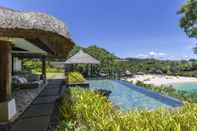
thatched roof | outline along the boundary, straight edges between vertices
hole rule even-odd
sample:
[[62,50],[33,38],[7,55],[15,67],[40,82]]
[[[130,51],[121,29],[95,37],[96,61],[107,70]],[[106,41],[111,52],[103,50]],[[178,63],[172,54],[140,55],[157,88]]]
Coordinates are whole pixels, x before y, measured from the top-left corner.
[[73,48],[74,44],[74,43],[70,38],[69,33],[63,22],[56,19],[56,18],[43,13],[26,12],[16,11],[11,9],[0,7],[0,37],[13,38],[23,38],[27,40],[42,49],[46,51],[51,55],[60,56],[67,56],[68,52]]
[[66,64],[100,64],[100,61],[97,60],[88,54],[84,52],[81,50],[73,56],[69,58],[69,59],[64,62]]

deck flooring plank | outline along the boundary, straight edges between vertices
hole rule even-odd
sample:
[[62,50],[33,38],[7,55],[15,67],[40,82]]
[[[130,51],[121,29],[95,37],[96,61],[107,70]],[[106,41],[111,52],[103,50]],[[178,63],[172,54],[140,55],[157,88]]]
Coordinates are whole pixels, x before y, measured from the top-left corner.
[[27,110],[22,116],[22,118],[29,118],[33,117],[46,116],[51,114],[53,110],[54,106],[54,104],[39,104],[37,105],[33,105],[28,109]]
[[36,99],[33,103],[34,104],[49,104],[53,103],[57,100],[58,96],[49,96],[47,97],[40,97]]
[[61,96],[61,92],[60,92],[63,80],[49,80],[49,82],[47,86],[25,111],[21,117],[14,123],[10,129],[10,131],[47,131],[49,127],[51,115],[52,115],[55,108],[56,102],[57,99]]
[[21,119],[18,121],[16,123],[11,129],[10,131],[47,131],[50,118],[49,120],[49,116],[43,116],[41,117],[37,117],[29,119]]

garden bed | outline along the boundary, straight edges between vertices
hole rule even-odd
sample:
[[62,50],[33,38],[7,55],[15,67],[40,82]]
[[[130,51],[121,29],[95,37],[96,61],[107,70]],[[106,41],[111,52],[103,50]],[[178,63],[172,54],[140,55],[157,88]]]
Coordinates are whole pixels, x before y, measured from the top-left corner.
[[66,88],[65,95],[61,102],[60,110],[60,118],[61,122],[56,130],[56,131],[75,130],[83,131],[86,130],[93,130],[98,131],[102,130],[106,131],[111,130],[130,131],[131,129],[135,131],[154,130],[184,130],[188,131],[197,129],[197,104],[186,103],[183,107],[172,109],[168,109],[162,108],[154,110],[136,110],[128,112],[122,112],[118,109],[113,107],[112,103],[105,97],[93,91],[87,89],[79,88]]

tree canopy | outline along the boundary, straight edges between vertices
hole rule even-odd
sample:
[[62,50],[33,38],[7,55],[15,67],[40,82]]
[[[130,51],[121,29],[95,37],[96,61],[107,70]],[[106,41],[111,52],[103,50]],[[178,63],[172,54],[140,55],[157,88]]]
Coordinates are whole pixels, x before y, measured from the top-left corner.
[[[165,60],[147,59],[127,58],[127,61],[117,61],[119,58],[115,55],[103,48],[101,48],[95,45],[93,45],[86,48],[84,48],[77,46],[70,52],[70,56],[74,55],[76,53],[81,49],[82,49],[87,53],[92,56],[101,61],[101,64],[96,66],[95,68],[96,72],[102,72],[107,74],[114,75],[114,73],[124,73],[128,70],[134,74],[141,72],[146,73],[160,74],[177,75],[192,76],[196,76],[197,74],[197,60],[192,59],[188,61],[184,60],[175,61]],[[86,68],[80,64],[80,68],[82,67]]]
[[182,27],[186,33],[189,37],[197,38],[197,0],[187,0],[185,4],[183,5],[182,6],[180,10],[179,9],[178,14],[182,16],[180,22],[181,29]]
[[[197,36],[197,0],[187,0],[185,4],[183,5],[182,6],[180,10],[179,9],[178,14],[182,16],[180,20],[180,27],[184,29],[185,33],[191,38],[195,38],[196,40]],[[197,47],[194,47],[193,50],[194,53],[197,54]]]

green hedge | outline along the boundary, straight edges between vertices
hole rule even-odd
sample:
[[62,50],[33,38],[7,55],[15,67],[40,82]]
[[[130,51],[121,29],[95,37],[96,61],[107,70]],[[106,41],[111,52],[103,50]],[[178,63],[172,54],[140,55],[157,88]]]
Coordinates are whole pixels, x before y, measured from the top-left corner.
[[76,131],[74,130],[83,131],[132,131],[130,130],[137,131],[183,131],[181,130],[188,131],[197,131],[197,104],[191,104],[187,103],[182,107],[178,109],[166,109],[146,110],[126,112],[122,112],[117,109],[113,108],[113,106],[110,101],[108,101],[106,97],[101,96],[90,90],[79,88],[73,88],[71,89],[67,89],[65,94],[66,94],[62,100],[60,108],[60,117],[62,121],[56,131]]

